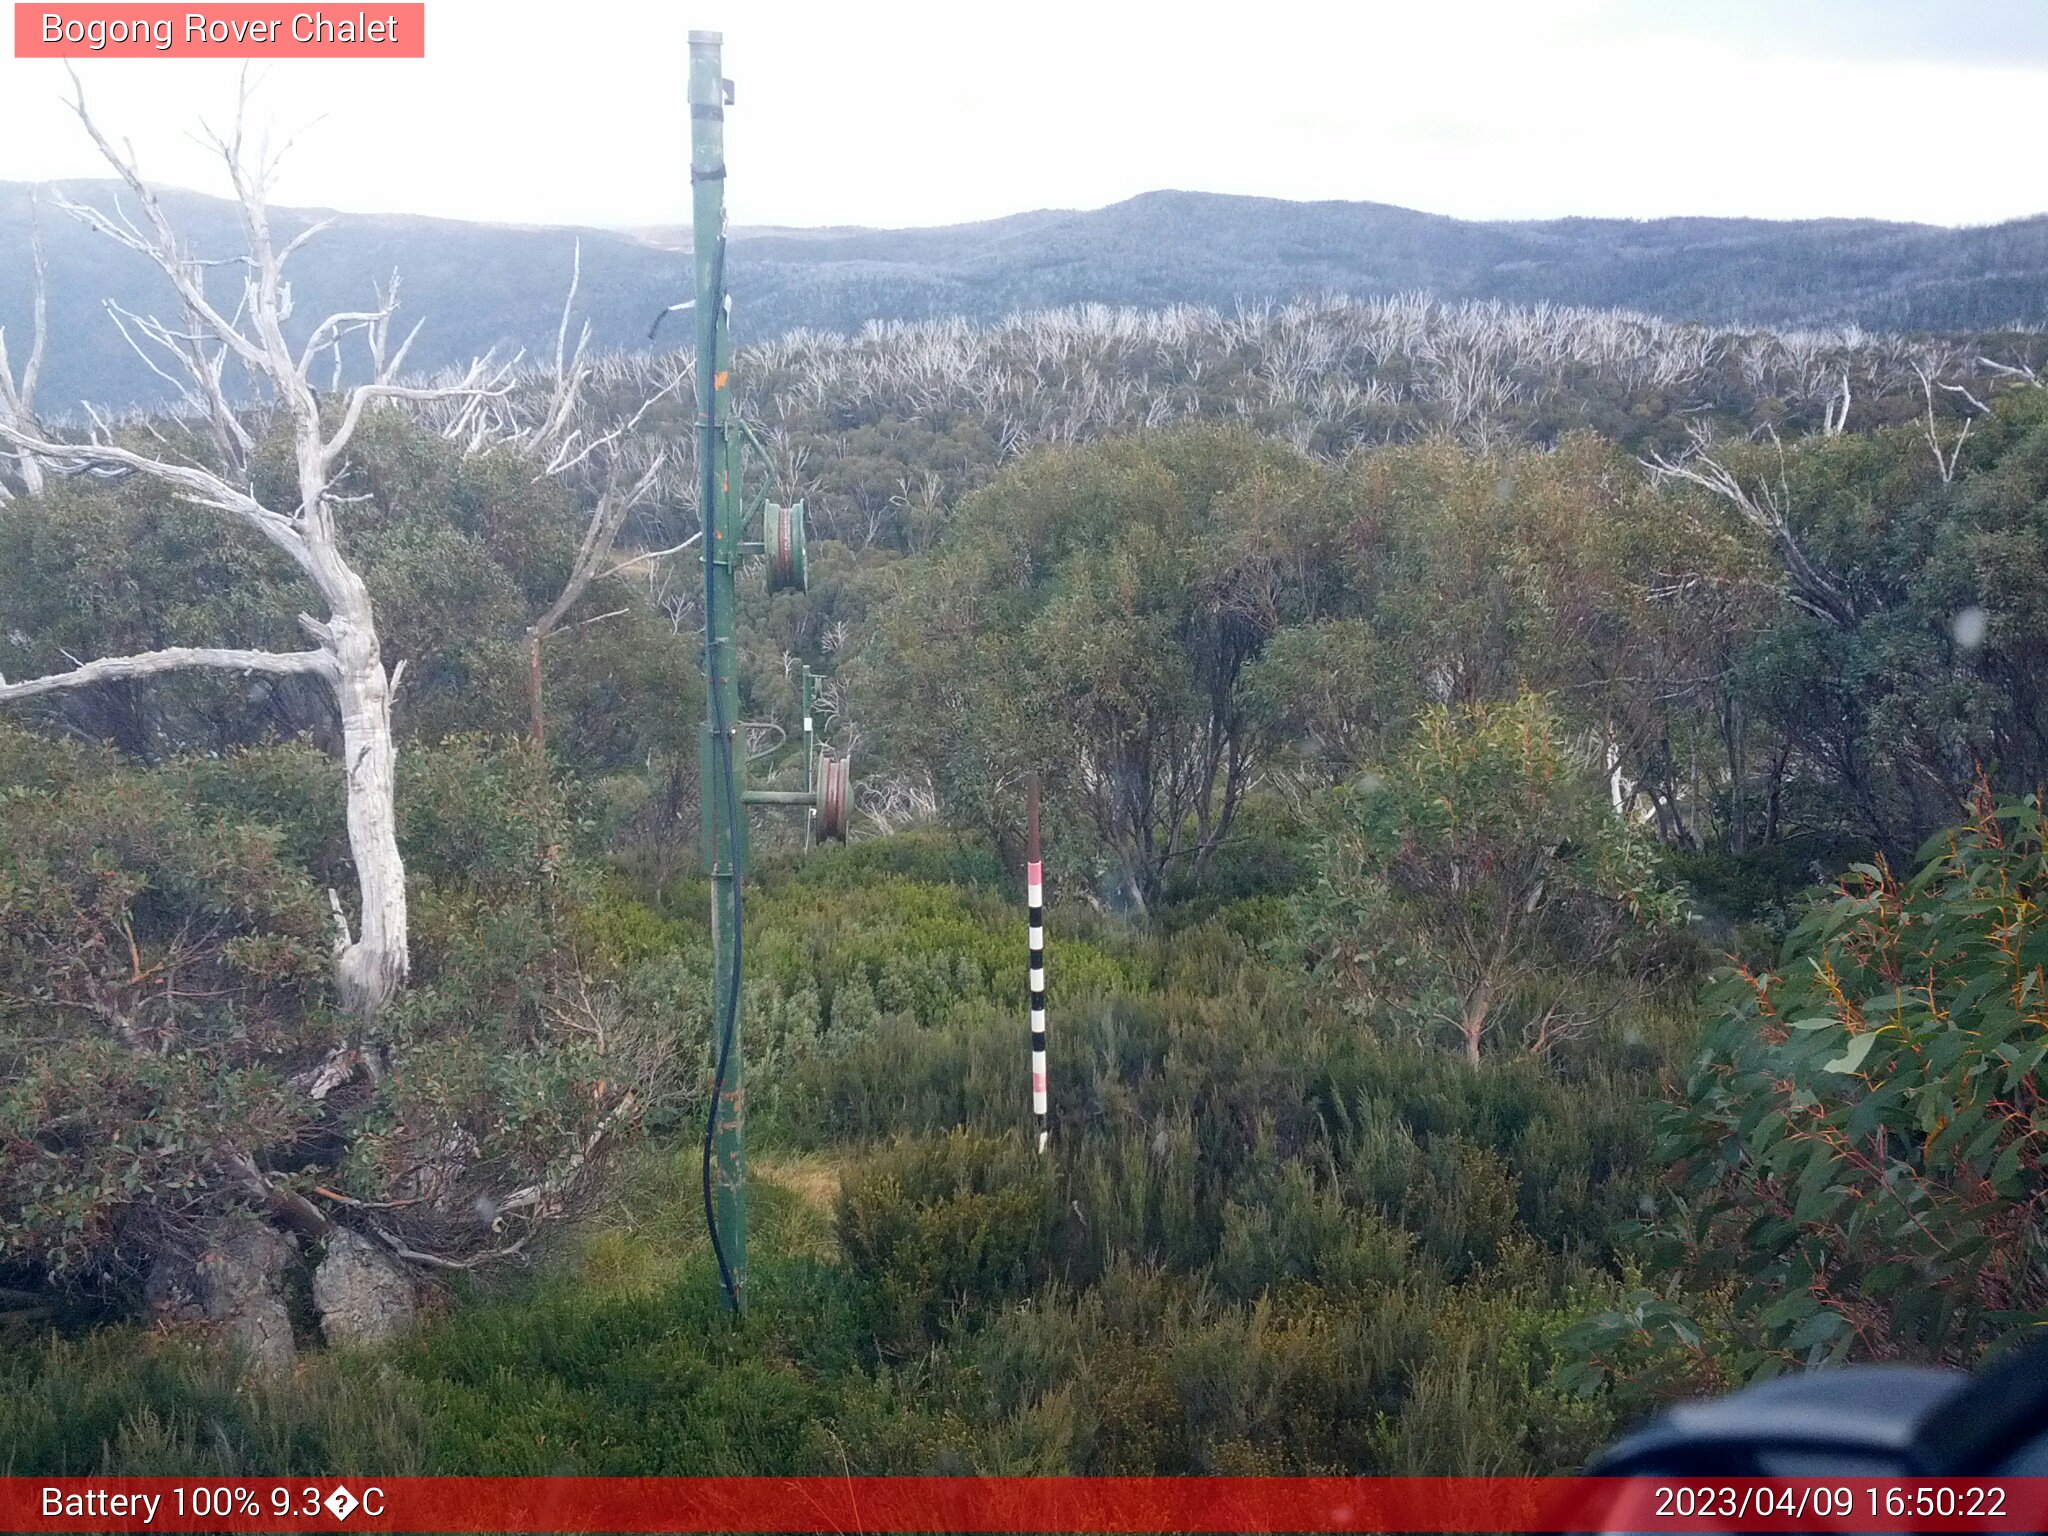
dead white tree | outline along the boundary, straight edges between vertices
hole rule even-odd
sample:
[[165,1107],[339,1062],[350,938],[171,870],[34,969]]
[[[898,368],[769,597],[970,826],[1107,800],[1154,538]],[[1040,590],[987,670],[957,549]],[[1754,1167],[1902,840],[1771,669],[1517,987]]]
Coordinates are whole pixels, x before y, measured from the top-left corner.
[[1689,428],[1690,450],[1675,462],[1656,452],[1640,463],[1660,480],[1685,482],[1700,488],[1733,507],[1748,524],[1771,540],[1787,573],[1788,594],[1795,603],[1836,626],[1849,627],[1857,616],[1849,596],[1811,561],[1791,524],[1789,514],[1791,499],[1783,446],[1774,431],[1769,435],[1777,452],[1777,476],[1759,475],[1749,485],[1714,453],[1712,439],[1705,429],[1696,424]]
[[[488,396],[503,389],[486,358],[453,383],[427,389],[398,382],[411,339],[389,347],[394,302],[322,319],[296,351],[285,338],[292,307],[286,265],[320,226],[304,231],[279,248],[270,228],[265,197],[278,157],[243,153],[245,87],[231,137],[211,136],[238,199],[246,247],[235,305],[224,309],[206,287],[207,267],[186,248],[129,153],[118,152],[95,125],[79,88],[72,104],[85,130],[139,205],[141,218],[66,201],[67,211],[152,263],[168,279],[190,323],[184,330],[132,316],[123,331],[168,377],[177,370],[188,401],[206,409],[223,462],[220,468],[134,451],[102,428],[85,440],[62,441],[13,417],[0,423],[0,438],[56,471],[141,475],[261,536],[306,575],[326,606],[325,617],[298,616],[314,646],[298,653],[180,647],[89,662],[54,676],[0,685],[0,702],[117,678],[140,678],[193,667],[315,676],[330,687],[340,716],[346,786],[346,820],[359,891],[354,931],[336,898],[335,973],[340,1000],[358,1020],[372,1017],[395,995],[409,972],[408,906],[394,807],[395,747],[389,711],[398,676],[385,665],[369,591],[337,542],[337,484],[346,451],[368,411],[383,401]],[[296,502],[275,509],[258,500],[238,452],[253,440],[252,425],[288,429],[294,452]],[[370,381],[347,390],[328,419],[308,375],[318,355],[354,332],[366,338],[374,365]],[[226,360],[238,362],[269,399],[237,411],[222,384]]]
[[1851,384],[1849,371],[1846,366],[1842,369],[1839,390],[1826,404],[1824,410],[1823,435],[1831,437],[1840,435],[1845,431],[1852,401]]
[[2043,387],[2043,382],[2036,368],[2022,360],[2014,364],[2001,363],[1987,357],[1978,357],[1977,363],[1997,376],[2030,387]]
[[[1914,370],[1923,394],[1925,409],[1923,424],[1925,437],[1932,457],[1944,484],[1953,482],[1961,452],[1974,426],[1974,418],[1965,417],[1952,443],[1944,447],[1938,426],[1933,395],[1935,384],[1926,367],[1915,364]],[[1982,408],[1967,389],[1957,386],[1956,390]],[[1943,385],[1945,391],[1952,387]]]
[[[36,198],[31,194],[32,324],[30,346],[18,384],[15,379],[7,351],[4,329],[0,329],[0,423],[40,436],[40,424],[34,412],[34,398],[47,345],[47,271]],[[43,474],[36,456],[24,449],[17,449],[14,458],[23,487],[29,495],[39,494],[43,487]],[[10,495],[4,483],[0,483],[0,504],[4,504]]]
[[669,550],[653,551],[609,565],[614,544],[632,510],[645,503],[661,477],[665,462],[659,455],[630,487],[623,485],[616,464],[611,466],[585,528],[569,577],[557,598],[526,630],[529,652],[529,695],[532,739],[535,747],[544,747],[546,738],[542,675],[542,646],[557,631],[593,583],[694,545],[696,536]]
[[616,541],[633,511],[647,502],[661,480],[667,457],[658,451],[637,478],[626,484],[621,452],[649,409],[676,389],[687,376],[679,371],[647,396],[630,418],[596,435],[579,423],[579,408],[592,371],[586,356],[591,327],[585,321],[573,350],[567,343],[580,279],[580,240],[576,245],[571,278],[558,329],[552,384],[545,406],[534,425],[510,433],[512,442],[543,465],[538,478],[572,477],[589,466],[601,466],[598,489],[569,575],[560,594],[527,629],[530,733],[536,749],[546,745],[542,649],[595,582],[660,560],[695,545],[696,535],[669,549],[644,552],[615,564],[610,561]]

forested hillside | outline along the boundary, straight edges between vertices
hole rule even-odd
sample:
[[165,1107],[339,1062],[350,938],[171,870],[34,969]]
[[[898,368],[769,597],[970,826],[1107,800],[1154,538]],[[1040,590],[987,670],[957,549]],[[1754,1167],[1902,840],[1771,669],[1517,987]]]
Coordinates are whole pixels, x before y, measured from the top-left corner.
[[[2048,288],[2048,218],[1966,229],[1847,220],[1799,222],[1723,219],[1481,223],[1369,203],[1309,203],[1157,191],[1100,210],[1034,212],[985,223],[930,229],[735,230],[730,255],[742,336],[765,340],[795,329],[856,332],[869,322],[954,317],[991,323],[1018,311],[1082,304],[1219,307],[1336,294],[1619,308],[1708,325],[1987,333],[2040,324]],[[299,316],[362,307],[395,272],[403,275],[408,314],[427,320],[414,360],[428,371],[491,349],[546,357],[577,241],[595,343],[606,350],[642,346],[651,320],[688,287],[686,239],[669,230],[627,234],[276,209],[280,239],[323,217],[333,226],[295,259]],[[52,266],[53,339],[45,407],[70,412],[83,400],[115,408],[170,399],[166,384],[135,357],[101,308],[104,299],[146,312],[151,297],[149,265],[48,205],[58,194],[107,203],[112,183],[79,183],[47,189],[41,220]],[[242,231],[233,204],[182,191],[164,200],[202,257],[236,251]],[[0,182],[0,272],[28,271],[33,187]],[[0,284],[0,327],[19,337],[28,323],[26,286]]]
[[[759,558],[741,571],[739,682],[749,783],[790,788],[801,671],[826,675],[817,723],[856,776],[852,844],[804,855],[797,821],[755,813],[743,1008],[755,1225],[751,1311],[730,1320],[697,1215],[710,1070],[710,938],[696,816],[703,620],[688,359],[578,350],[579,322],[622,292],[589,245],[570,312],[551,264],[523,366],[404,373],[390,312],[350,325],[353,375],[217,311],[211,334],[271,387],[253,404],[196,359],[193,410],[73,426],[0,411],[0,1472],[870,1473],[1563,1472],[1662,1402],[1832,1360],[1983,1360],[2048,1314],[2044,783],[2048,767],[2048,400],[2042,340],[1677,324],[1599,309],[1402,299],[1057,311],[794,332],[740,349],[738,404],[758,445],[744,489],[811,512],[808,588],[772,592]],[[1044,779],[1053,1134],[1042,1156],[1027,1132],[1021,785]]]

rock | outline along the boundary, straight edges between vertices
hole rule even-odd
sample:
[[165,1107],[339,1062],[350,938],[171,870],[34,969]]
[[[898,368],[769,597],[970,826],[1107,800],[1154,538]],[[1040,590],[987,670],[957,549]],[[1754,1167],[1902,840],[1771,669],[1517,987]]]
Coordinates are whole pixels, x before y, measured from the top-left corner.
[[146,1277],[143,1294],[145,1314],[151,1322],[169,1325],[183,1325],[203,1321],[205,1314],[199,1300],[200,1286],[190,1255],[180,1251],[168,1251],[157,1256]]
[[335,1227],[327,1238],[325,1255],[313,1273],[313,1297],[323,1333],[331,1345],[362,1346],[381,1344],[409,1330],[415,1316],[416,1296],[411,1279],[397,1263],[370,1242],[347,1228]]
[[282,1295],[282,1276],[295,1257],[291,1242],[272,1228],[252,1225],[226,1234],[198,1259],[194,1271],[203,1313],[223,1338],[241,1354],[252,1372],[273,1380],[289,1374],[296,1354],[290,1320]]

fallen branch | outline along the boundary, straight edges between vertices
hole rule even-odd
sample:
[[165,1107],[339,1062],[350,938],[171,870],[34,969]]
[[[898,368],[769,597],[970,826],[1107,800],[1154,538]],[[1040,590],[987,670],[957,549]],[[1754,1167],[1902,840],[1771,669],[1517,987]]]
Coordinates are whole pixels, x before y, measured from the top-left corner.
[[519,1256],[534,1235],[530,1232],[515,1242],[497,1250],[459,1260],[415,1249],[391,1232],[369,1221],[370,1230],[400,1260],[451,1271],[465,1271],[477,1268],[485,1264]]
[[327,1216],[297,1192],[273,1182],[258,1169],[252,1157],[238,1150],[230,1149],[222,1156],[222,1164],[248,1192],[256,1196],[275,1214],[295,1229],[309,1236],[324,1239],[334,1225]]
[[507,1212],[532,1208],[538,1217],[551,1214],[552,1204],[575,1179],[613,1127],[636,1107],[636,1095],[629,1090],[593,1130],[582,1148],[572,1156],[562,1168],[537,1183],[513,1192],[494,1204],[493,1227]]

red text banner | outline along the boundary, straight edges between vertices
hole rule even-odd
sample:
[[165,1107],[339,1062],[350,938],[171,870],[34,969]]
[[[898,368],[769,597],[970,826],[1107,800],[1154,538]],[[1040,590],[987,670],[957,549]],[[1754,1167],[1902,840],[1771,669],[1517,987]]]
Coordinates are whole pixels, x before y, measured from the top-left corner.
[[721,1532],[1446,1532],[1633,1531],[1639,1532],[2022,1531],[2048,1529],[2048,1479],[1348,1478],[52,1478],[0,1477],[0,1530],[16,1532]]
[[14,50],[16,58],[425,58],[425,3],[382,3],[332,6],[249,3],[187,5],[24,3],[14,3]]

